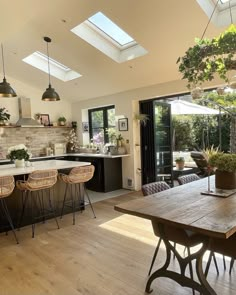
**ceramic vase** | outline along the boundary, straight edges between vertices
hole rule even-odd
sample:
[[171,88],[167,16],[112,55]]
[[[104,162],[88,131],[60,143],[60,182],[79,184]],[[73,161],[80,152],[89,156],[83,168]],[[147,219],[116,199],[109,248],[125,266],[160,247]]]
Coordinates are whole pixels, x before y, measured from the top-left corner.
[[18,168],[24,168],[25,166],[25,160],[24,159],[18,160],[20,159],[16,159],[15,162],[15,167]]

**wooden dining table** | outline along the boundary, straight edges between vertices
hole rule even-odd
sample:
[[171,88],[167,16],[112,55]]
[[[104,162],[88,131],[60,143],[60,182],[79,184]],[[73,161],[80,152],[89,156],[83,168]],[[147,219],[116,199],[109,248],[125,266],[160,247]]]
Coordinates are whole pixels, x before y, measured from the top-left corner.
[[[158,227],[159,235],[164,241],[166,250],[166,260],[163,266],[152,273],[147,282],[145,291],[148,293],[152,292],[151,285],[154,280],[159,277],[167,277],[174,280],[182,286],[194,289],[205,295],[215,295],[217,294],[209,284],[203,272],[202,261],[205,251],[210,248],[211,242],[215,240],[219,241],[225,241],[233,236],[236,231],[236,193],[226,198],[219,197],[211,195],[204,195],[200,192],[206,192],[208,188],[208,179],[204,178],[184,185],[175,187],[152,195],[120,204],[115,206],[115,210],[123,213],[132,215],[151,220],[154,228]],[[182,257],[169,241],[176,241],[174,235],[175,231],[179,234],[183,233],[190,239],[196,234],[200,242],[199,249],[188,257]],[[198,281],[190,278],[185,275],[186,266],[195,259],[196,261],[196,272]],[[180,266],[180,273],[168,270],[170,261],[171,253],[176,256]],[[214,176],[210,176],[210,188],[214,190]],[[168,231],[171,227],[172,231]],[[186,246],[188,241],[186,239]]]

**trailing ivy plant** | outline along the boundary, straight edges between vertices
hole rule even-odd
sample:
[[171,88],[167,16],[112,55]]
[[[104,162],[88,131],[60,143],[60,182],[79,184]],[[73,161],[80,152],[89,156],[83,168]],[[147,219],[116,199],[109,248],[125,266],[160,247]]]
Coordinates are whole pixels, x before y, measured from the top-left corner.
[[187,79],[188,83],[188,88],[193,88],[205,81],[210,81],[214,79],[215,74],[218,74],[221,79],[228,83],[229,81],[227,76],[227,72],[231,70],[236,70],[236,60],[235,56],[236,50],[236,26],[232,24],[227,30],[218,37],[214,38],[211,40],[206,38],[202,39],[195,38],[195,43],[197,44],[190,48],[186,51],[184,56],[178,58],[177,63],[179,63],[179,70],[183,75],[182,79]]

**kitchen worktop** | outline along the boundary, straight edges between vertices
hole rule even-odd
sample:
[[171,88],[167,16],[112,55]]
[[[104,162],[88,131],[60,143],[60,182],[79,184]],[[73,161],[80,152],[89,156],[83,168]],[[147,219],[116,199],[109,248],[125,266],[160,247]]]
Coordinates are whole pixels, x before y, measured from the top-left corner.
[[2,166],[0,170],[0,176],[5,176],[14,175],[14,176],[18,175],[22,175],[29,174],[36,170],[41,170],[54,169],[58,170],[71,168],[85,166],[92,164],[89,162],[79,162],[75,161],[55,160],[47,160],[45,161],[39,161],[31,163],[30,162],[30,166],[25,167],[21,168],[16,168],[14,164],[7,164]]
[[[116,155],[112,155],[96,153],[68,153],[64,154],[56,155],[47,156],[43,156],[35,157],[31,158],[32,161],[36,160],[45,159],[57,158],[69,156],[72,157],[85,157],[102,158],[110,158],[110,159],[114,158],[118,158],[125,157],[129,156],[129,154]],[[6,164],[10,163],[10,160],[8,159],[0,159],[0,163],[4,164],[5,162]]]

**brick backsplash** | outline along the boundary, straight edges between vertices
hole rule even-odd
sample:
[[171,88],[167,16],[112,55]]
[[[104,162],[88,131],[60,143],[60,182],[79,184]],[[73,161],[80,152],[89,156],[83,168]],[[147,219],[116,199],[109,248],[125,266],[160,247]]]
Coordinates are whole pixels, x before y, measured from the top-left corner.
[[19,144],[25,144],[33,156],[39,156],[47,154],[44,149],[54,143],[66,143],[66,138],[65,138],[68,134],[70,130],[69,128],[57,127],[46,128],[48,127],[41,128],[23,127],[6,128],[2,127],[0,130],[0,158],[6,158],[6,154],[9,147]]

